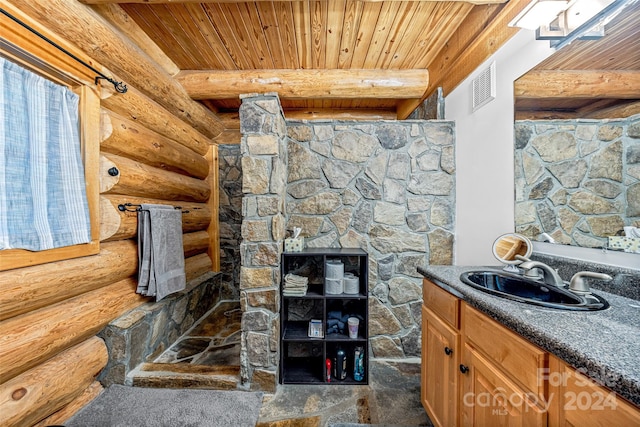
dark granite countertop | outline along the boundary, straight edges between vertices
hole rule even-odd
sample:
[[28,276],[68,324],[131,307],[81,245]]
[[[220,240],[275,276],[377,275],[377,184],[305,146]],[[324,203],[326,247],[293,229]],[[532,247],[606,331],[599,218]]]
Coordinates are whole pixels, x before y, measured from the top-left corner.
[[471,270],[500,269],[498,267],[429,266],[424,268],[418,266],[418,271],[424,276],[540,347],[609,388],[640,407],[640,301],[598,290],[592,292],[605,298],[611,304],[609,309],[590,312],[578,312],[539,307],[494,296],[470,287],[459,280],[461,273]]

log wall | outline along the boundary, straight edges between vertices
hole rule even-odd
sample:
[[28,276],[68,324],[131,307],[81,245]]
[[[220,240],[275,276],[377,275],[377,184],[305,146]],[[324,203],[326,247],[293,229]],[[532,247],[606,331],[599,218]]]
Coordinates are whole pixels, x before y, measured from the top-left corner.
[[[187,281],[219,269],[218,217],[217,147],[211,144],[212,128],[205,132],[200,130],[202,123],[220,121],[189,98],[172,89],[171,101],[149,93],[149,88],[135,88],[136,83],[126,82],[130,88],[126,94],[115,94],[105,86],[101,90],[100,144],[100,252],[96,255],[0,272],[0,426],[50,425],[62,423],[103,390],[95,378],[108,361],[106,344],[95,335],[110,322],[129,310],[152,300],[135,294],[137,269],[136,212],[119,212],[118,205],[124,203],[158,203],[179,206],[183,209],[183,236]],[[35,11],[41,1],[10,0],[3,8],[74,52],[83,53],[84,44],[73,39],[73,34],[88,34],[79,28],[63,33],[64,26],[55,15],[47,16]],[[74,1],[60,3],[55,13],[77,17],[83,25],[97,25],[103,32],[116,31],[87,7]],[[56,68],[55,61],[61,54],[34,36],[19,47]],[[97,68],[115,69],[123,73],[140,74],[140,67],[148,58],[129,58],[129,64],[138,64],[131,70],[123,70],[128,64],[112,64],[85,51],[83,58]],[[166,106],[168,101],[185,106],[183,114]],[[185,111],[198,111],[198,117],[185,120]],[[12,31],[12,24],[3,18],[2,27]],[[115,167],[119,172],[115,177],[108,170]],[[137,75],[139,81],[148,80],[144,75]],[[99,45],[108,46],[111,41],[107,40]],[[11,39],[21,42],[24,36]],[[156,67],[150,77],[159,73]]]

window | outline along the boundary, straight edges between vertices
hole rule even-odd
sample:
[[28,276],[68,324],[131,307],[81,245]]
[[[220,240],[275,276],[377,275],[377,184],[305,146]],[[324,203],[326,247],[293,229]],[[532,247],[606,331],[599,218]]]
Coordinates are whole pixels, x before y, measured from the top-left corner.
[[[75,230],[64,232],[62,238],[42,239],[42,233],[38,233],[38,242],[20,247],[28,247],[33,250],[15,249],[0,249],[0,270],[4,270],[95,254],[99,252],[99,196],[98,192],[100,99],[91,80],[87,78],[86,71],[73,68],[77,66],[66,60],[56,64],[57,58],[51,58],[52,53],[58,56],[64,55],[33,36],[25,37],[19,33],[24,31],[16,26],[9,29],[8,41],[0,43],[0,55],[3,59],[2,63],[13,70],[22,68],[38,75],[37,79],[44,81],[44,85],[59,88],[65,98],[77,107],[70,109],[79,121],[79,125],[72,130],[80,140],[81,145],[77,154],[84,167],[83,175],[78,175],[77,186],[86,188],[86,201],[73,197],[67,197],[65,204],[57,206],[58,202],[50,200],[46,210],[55,217],[62,218],[68,223],[67,215],[76,216],[69,222],[76,225],[71,228],[81,229],[86,220],[90,225],[90,235],[78,236]],[[71,159],[65,159],[60,164],[63,170],[58,171],[59,175],[51,177],[55,172],[56,167],[50,164],[49,169],[44,171],[54,182],[66,177],[61,174],[74,174],[68,167]],[[15,202],[19,199],[13,194],[11,208],[0,200],[0,209],[7,210],[18,205],[27,211],[25,215],[31,215],[29,203]],[[5,221],[5,229],[0,228],[0,247],[18,247],[15,243],[7,243]],[[48,61],[44,61],[29,52],[47,53]],[[50,228],[59,231],[65,228],[54,222]],[[54,195],[48,187],[40,190],[48,195]],[[39,250],[39,245],[44,242],[43,248],[54,247],[54,249]],[[48,152],[46,158],[56,157],[56,153]],[[35,186],[40,185],[43,181],[35,179]],[[58,110],[61,104],[54,104]],[[31,195],[25,193],[25,200]],[[11,43],[13,35],[16,43]],[[16,221],[10,224],[15,228]],[[73,208],[73,212],[64,211]]]

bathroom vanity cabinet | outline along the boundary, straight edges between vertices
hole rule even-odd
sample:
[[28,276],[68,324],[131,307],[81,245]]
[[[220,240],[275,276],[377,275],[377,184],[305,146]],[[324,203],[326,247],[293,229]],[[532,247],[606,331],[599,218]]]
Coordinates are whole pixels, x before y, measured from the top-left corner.
[[585,377],[554,356],[536,346],[429,280],[423,279],[421,400],[434,426],[484,425],[570,426],[587,425],[640,425],[640,410],[617,396],[609,390]]
[[[285,384],[368,384],[368,255],[364,250],[357,249],[311,248],[300,252],[286,252],[282,253],[280,294],[281,298],[280,382]],[[327,286],[326,267],[327,261],[340,261],[344,267],[344,273],[351,273],[358,278],[358,290],[353,293],[330,293],[335,290]],[[284,290],[286,277],[289,273],[309,278],[306,295],[285,295]],[[342,350],[346,359],[346,377],[342,379],[334,377],[334,368],[338,350]],[[359,381],[354,378],[354,354],[357,349],[362,349],[363,354],[362,361],[364,369],[363,378]],[[346,317],[359,317],[358,338],[349,338]],[[309,324],[313,319],[321,325],[321,336],[310,336]],[[327,360],[331,361],[331,378],[327,381]]]
[[461,334],[459,328],[459,314],[460,300],[438,287],[425,285],[423,287],[422,330],[421,400],[431,420],[435,426],[452,426],[457,424],[459,378],[458,371],[460,363]]
[[561,360],[551,355],[549,359],[549,370],[552,374],[548,376],[549,394],[549,401],[553,404],[549,405],[549,426],[640,426],[640,409],[622,399],[613,392],[604,386],[610,381],[616,381],[616,378],[602,378],[597,382],[579,372]]

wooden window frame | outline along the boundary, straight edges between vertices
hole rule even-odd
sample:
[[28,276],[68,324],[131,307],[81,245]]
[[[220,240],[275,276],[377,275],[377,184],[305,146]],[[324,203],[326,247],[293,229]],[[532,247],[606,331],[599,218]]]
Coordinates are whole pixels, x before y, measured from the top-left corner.
[[[79,104],[80,137],[81,141],[81,154],[84,167],[86,189],[91,229],[91,242],[41,251],[31,251],[19,249],[0,250],[0,271],[47,263],[97,254],[100,250],[99,176],[100,134],[100,94],[90,71],[32,33],[5,17],[1,17],[3,26],[7,27],[8,38],[0,41],[0,56],[13,62],[58,84],[66,86],[80,97]],[[9,10],[13,14],[42,33],[48,31],[43,28],[37,28],[37,23],[33,22],[16,10]],[[76,50],[75,55],[89,63],[92,61]],[[51,39],[55,39],[53,34],[44,34]],[[67,50],[72,51],[72,47],[64,46]],[[56,40],[60,46],[63,42]]]

